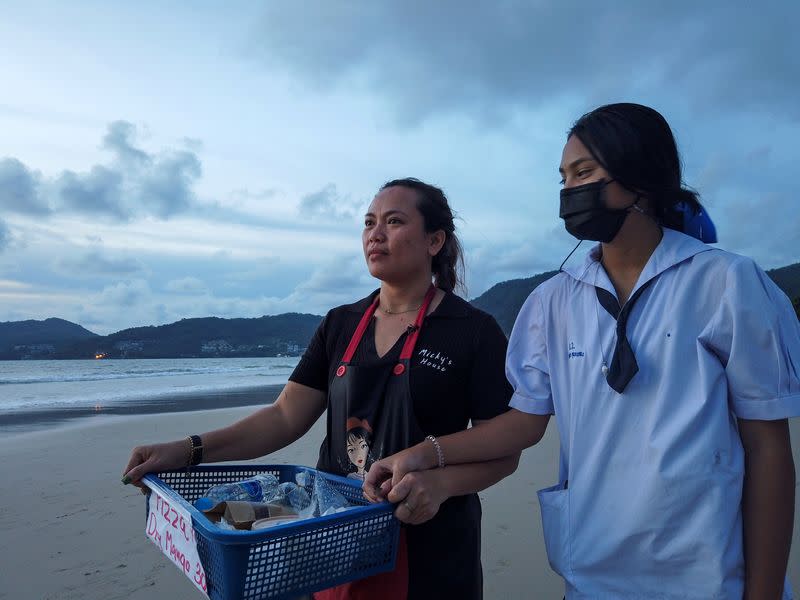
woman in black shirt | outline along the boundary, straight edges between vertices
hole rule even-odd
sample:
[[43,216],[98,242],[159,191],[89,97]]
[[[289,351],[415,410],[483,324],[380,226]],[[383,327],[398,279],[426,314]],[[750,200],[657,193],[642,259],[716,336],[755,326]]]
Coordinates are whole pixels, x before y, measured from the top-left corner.
[[[387,182],[374,198],[366,214],[362,242],[368,270],[382,285],[363,300],[333,309],[325,317],[277,401],[233,425],[201,435],[204,462],[250,459],[273,452],[298,439],[327,409],[327,428],[317,467],[333,474],[362,478],[374,461],[425,440],[438,448],[437,436],[457,432],[504,412],[512,392],[504,374],[506,338],[493,318],[453,294],[462,253],[447,200],[440,189],[411,178]],[[518,455],[487,463],[455,466],[408,476],[415,491],[396,509],[396,516],[409,525],[403,529],[396,570],[315,594],[316,599],[392,598],[397,600],[448,597],[477,600],[483,596],[480,557],[480,504],[476,493],[515,471]],[[185,466],[189,439],[135,448],[124,477],[136,483],[146,473]]]

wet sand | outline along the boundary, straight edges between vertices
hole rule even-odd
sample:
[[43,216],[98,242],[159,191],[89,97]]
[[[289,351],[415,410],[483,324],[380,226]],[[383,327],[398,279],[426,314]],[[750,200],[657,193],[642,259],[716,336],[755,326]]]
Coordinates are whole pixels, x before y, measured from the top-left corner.
[[[145,499],[136,488],[120,484],[121,472],[134,444],[178,438],[226,424],[252,412],[252,407],[142,415],[99,415],[72,421],[58,428],[10,436],[7,430],[0,431],[0,527],[3,551],[0,555],[0,600],[151,600],[155,597],[178,599],[203,598],[191,584],[145,537]],[[535,490],[553,484],[557,468],[557,439],[552,424],[542,443],[524,453],[518,472],[481,494],[484,501],[483,540],[484,587],[486,599],[561,599],[564,584],[548,567],[542,537]],[[314,465],[324,428],[324,416],[305,437],[268,458],[253,462]],[[789,563],[793,585],[800,587],[800,518],[796,518],[793,554]],[[800,419],[792,423],[796,462],[800,466]]]
[[121,403],[90,407],[86,406],[74,407],[65,406],[57,408],[18,410],[0,413],[0,435],[5,432],[14,433],[25,433],[44,429],[78,420],[104,418],[110,415],[141,415],[162,413],[187,412],[247,406],[257,407],[274,402],[283,388],[283,384],[264,386],[157,395],[143,399]]

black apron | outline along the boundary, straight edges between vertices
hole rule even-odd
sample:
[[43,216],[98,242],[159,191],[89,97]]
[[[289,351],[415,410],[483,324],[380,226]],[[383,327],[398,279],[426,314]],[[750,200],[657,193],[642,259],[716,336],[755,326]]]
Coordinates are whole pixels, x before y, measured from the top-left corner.
[[[372,463],[423,441],[426,435],[419,425],[414,414],[409,377],[411,357],[436,288],[431,285],[418,312],[414,325],[409,327],[398,361],[392,364],[384,361],[374,365],[360,365],[350,362],[379,304],[379,293],[363,315],[329,385],[327,404],[327,435],[321,446],[317,469],[362,480]],[[477,600],[482,598],[482,575],[480,563],[480,504],[476,494],[447,499],[433,519],[421,525],[404,527],[408,546],[409,584],[408,600],[439,598],[458,598],[462,600]]]

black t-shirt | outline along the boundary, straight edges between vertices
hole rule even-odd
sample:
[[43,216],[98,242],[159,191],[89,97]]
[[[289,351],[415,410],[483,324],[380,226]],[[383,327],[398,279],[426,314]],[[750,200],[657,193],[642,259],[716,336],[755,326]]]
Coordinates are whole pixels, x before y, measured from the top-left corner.
[[[493,317],[451,293],[446,293],[437,308],[426,316],[410,361],[409,382],[416,420],[422,432],[438,436],[464,430],[471,420],[490,419],[508,410],[512,389],[505,376],[506,337]],[[481,509],[477,493],[445,500],[434,518],[424,524],[407,527],[409,576],[408,600],[426,600],[430,598],[459,598],[463,600],[480,600],[482,596],[482,572],[480,560],[480,531]],[[358,302],[331,310],[317,329],[304,355],[289,380],[326,392],[361,318],[379,291]],[[373,318],[351,360],[351,364],[366,365],[386,364],[388,369],[397,362],[408,333],[403,334],[383,357],[378,356],[375,346],[375,322]]]
[[[513,391],[505,376],[506,337],[493,317],[451,293],[446,293],[437,308],[426,316],[410,362],[409,378],[415,414],[420,427],[426,434],[445,435],[465,429],[471,420],[490,419],[506,411]],[[289,380],[326,392],[358,323],[378,292],[360,301],[332,309],[317,329],[308,347]],[[379,358],[375,346],[375,322],[373,318],[352,359],[353,364],[370,365],[380,363],[393,364],[397,361],[407,334],[403,334],[389,352]]]

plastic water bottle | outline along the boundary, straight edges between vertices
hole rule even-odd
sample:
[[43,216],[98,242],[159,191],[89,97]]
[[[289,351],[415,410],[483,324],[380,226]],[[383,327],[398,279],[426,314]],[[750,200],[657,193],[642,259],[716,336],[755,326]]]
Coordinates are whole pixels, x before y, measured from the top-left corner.
[[320,516],[324,516],[345,510],[351,506],[347,499],[336,490],[333,487],[324,477],[318,474],[314,482],[314,487],[313,496],[317,503],[317,510]]
[[212,505],[225,501],[270,502],[279,492],[279,483],[277,478],[270,474],[259,474],[249,479],[232,483],[222,484],[209,488],[205,493],[204,497],[208,499]]
[[281,503],[289,506],[299,515],[304,515],[311,505],[311,499],[305,489],[292,482],[286,482],[279,485],[280,494],[283,498]]

